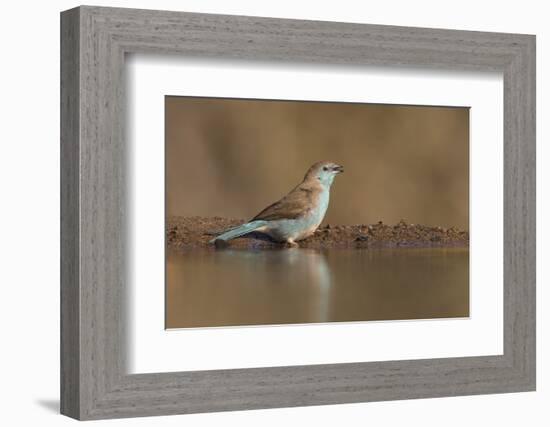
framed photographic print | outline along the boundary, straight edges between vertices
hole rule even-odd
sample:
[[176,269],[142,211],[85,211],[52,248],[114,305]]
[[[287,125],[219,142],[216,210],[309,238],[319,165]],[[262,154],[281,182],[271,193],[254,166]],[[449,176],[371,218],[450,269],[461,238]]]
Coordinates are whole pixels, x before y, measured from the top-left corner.
[[61,412],[79,420],[526,391],[535,390],[535,37],[528,35],[442,30],[83,6],[61,14],[61,161],[62,165]]

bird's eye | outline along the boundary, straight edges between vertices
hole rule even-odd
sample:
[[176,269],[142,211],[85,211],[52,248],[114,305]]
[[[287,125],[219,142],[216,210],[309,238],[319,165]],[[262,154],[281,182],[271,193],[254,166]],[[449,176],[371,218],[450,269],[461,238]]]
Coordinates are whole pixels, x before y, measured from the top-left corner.
[[328,167],[324,166],[326,167],[323,167],[323,170],[326,171],[328,170]]

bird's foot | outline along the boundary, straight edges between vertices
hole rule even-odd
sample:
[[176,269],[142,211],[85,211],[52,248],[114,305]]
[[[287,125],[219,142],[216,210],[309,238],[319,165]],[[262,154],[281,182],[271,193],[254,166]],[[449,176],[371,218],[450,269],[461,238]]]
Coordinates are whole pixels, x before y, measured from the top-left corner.
[[295,248],[299,247],[298,243],[291,239],[289,239],[285,242],[285,246],[289,248]]

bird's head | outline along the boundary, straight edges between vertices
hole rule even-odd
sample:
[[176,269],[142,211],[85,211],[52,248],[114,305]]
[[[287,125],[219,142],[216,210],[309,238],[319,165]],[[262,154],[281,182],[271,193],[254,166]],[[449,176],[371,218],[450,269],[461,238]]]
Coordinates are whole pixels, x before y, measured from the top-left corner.
[[322,185],[330,186],[332,183],[336,175],[343,172],[344,170],[342,166],[332,162],[327,161],[324,161],[313,164],[308,171],[305,176],[304,180],[310,180],[314,179],[320,181]]

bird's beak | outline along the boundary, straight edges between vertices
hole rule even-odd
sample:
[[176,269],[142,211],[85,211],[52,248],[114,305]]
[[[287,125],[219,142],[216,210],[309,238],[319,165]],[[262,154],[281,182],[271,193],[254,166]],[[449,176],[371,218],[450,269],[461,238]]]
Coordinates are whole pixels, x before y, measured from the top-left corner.
[[344,170],[343,166],[338,165],[334,167],[333,170],[334,171],[337,173],[341,173],[345,171]]

